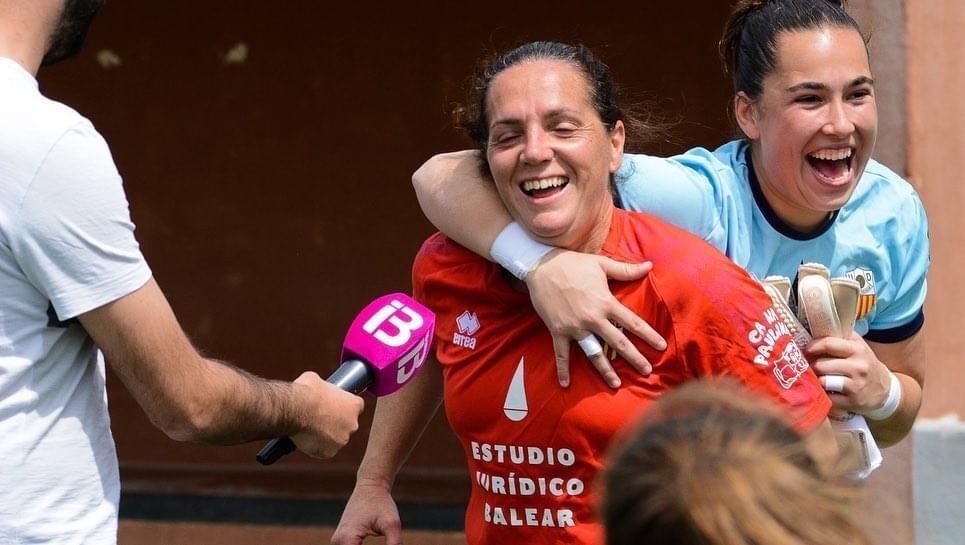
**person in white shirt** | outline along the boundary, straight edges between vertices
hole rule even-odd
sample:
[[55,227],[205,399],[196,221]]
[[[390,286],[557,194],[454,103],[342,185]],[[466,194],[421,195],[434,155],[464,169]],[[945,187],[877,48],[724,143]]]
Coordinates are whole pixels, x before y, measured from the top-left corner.
[[0,0],[0,419],[0,456],[6,467],[0,474],[0,544],[116,544],[119,491],[118,464],[108,415],[105,382],[105,359],[156,426],[174,440],[226,444],[290,435],[301,452],[320,458],[330,457],[343,447],[357,428],[364,401],[307,372],[291,383],[261,379],[224,363],[202,357],[188,341],[138,247],[121,179],[106,143],[87,118],[38,92],[37,69],[76,54],[103,0]]

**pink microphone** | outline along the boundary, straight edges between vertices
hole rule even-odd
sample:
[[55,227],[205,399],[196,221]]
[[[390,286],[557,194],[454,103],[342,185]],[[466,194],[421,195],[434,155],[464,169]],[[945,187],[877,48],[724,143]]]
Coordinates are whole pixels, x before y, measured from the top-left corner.
[[[354,319],[345,337],[339,368],[326,380],[344,390],[357,394],[367,390],[377,396],[382,396],[392,393],[412,379],[421,368],[431,348],[435,321],[434,313],[407,295],[400,293],[393,293],[379,298],[368,304]],[[295,450],[295,444],[287,437],[272,439],[256,455],[257,461],[264,465],[270,465],[282,456]]]

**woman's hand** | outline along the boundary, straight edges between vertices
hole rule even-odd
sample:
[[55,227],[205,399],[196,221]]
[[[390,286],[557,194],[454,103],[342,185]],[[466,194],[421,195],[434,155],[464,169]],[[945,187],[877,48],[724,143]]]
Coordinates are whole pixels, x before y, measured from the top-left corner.
[[[608,278],[621,281],[640,280],[652,270],[652,262],[624,263],[606,257],[563,250],[554,250],[543,258],[538,266],[527,274],[526,281],[534,307],[552,334],[559,382],[565,388],[570,382],[570,344],[593,334],[612,348],[640,373],[649,374],[652,368],[650,363],[633,344],[624,332],[614,324],[618,324],[657,350],[666,349],[666,341],[646,322],[614,297],[607,284]],[[604,351],[589,358],[593,365],[611,387],[619,387],[621,382]]]
[[369,483],[360,478],[344,510],[337,527],[331,538],[331,545],[361,545],[368,536],[384,536],[386,545],[401,545],[402,541],[401,522],[396,504],[392,497],[388,486],[382,483]]

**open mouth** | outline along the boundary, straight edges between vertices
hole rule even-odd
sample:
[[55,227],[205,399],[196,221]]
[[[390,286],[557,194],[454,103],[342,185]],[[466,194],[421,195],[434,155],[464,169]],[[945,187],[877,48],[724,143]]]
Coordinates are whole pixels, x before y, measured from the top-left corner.
[[561,176],[527,180],[520,184],[522,191],[528,196],[534,198],[546,197],[559,192],[568,184],[568,178]]
[[851,148],[844,148],[842,149],[831,149],[821,150],[807,155],[806,158],[811,167],[823,178],[831,182],[841,182],[848,179],[852,170],[852,161],[855,151]]

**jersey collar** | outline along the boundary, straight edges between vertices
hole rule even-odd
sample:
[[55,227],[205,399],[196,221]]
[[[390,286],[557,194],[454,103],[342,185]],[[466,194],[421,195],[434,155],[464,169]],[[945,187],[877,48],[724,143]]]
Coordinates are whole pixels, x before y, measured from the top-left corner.
[[783,235],[794,240],[805,241],[816,239],[828,231],[836,220],[839,210],[833,211],[819,228],[811,232],[803,232],[796,229],[781,220],[765,197],[761,189],[760,184],[753,167],[750,144],[745,147],[745,160],[748,173],[747,179],[757,206],[771,227]]

